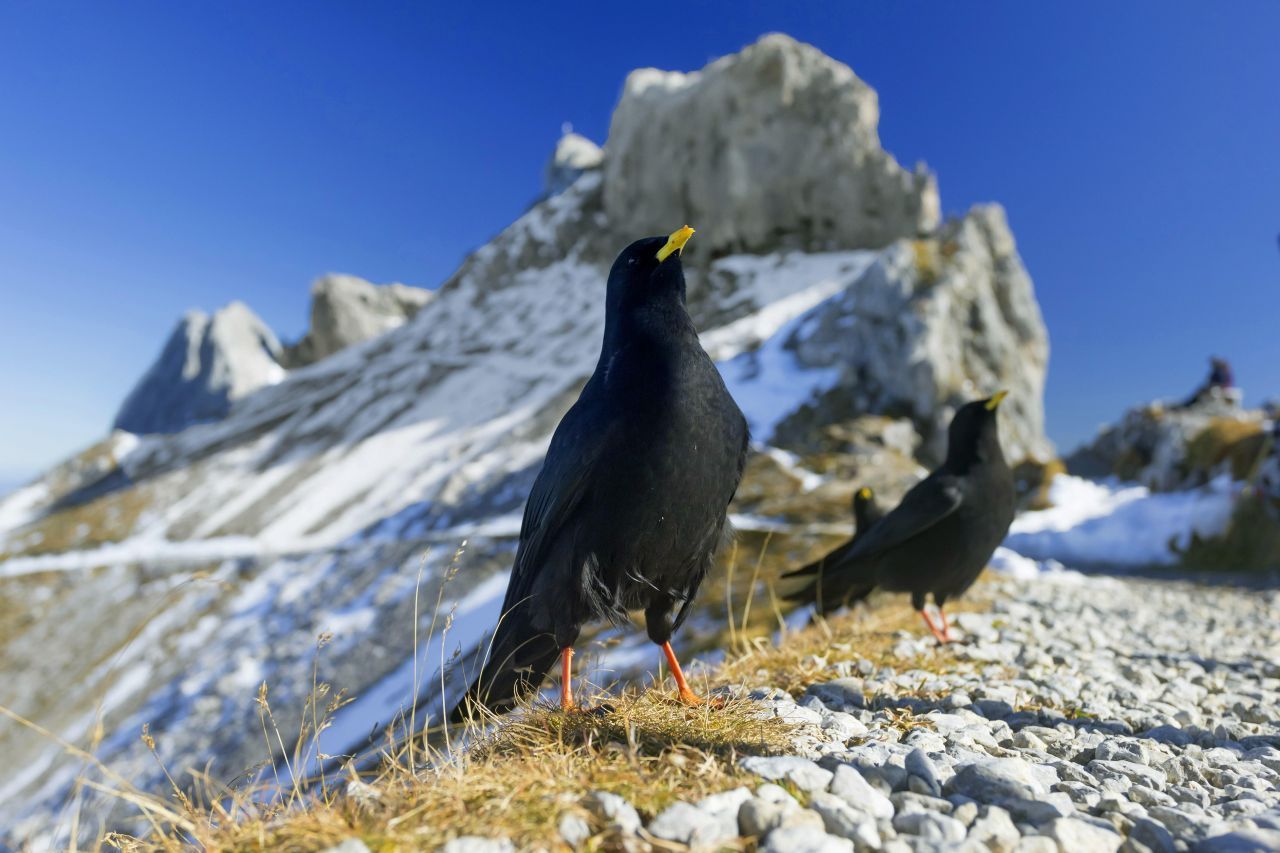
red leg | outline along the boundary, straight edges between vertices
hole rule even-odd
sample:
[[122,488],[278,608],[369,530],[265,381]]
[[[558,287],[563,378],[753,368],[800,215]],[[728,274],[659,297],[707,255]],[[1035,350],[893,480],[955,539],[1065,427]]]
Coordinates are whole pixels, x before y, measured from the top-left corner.
[[954,641],[954,637],[951,631],[948,618],[942,606],[939,605],[938,609],[942,624],[942,632],[945,642],[949,643]]
[[688,685],[674,651],[668,640],[662,647],[669,668],[676,682],[680,701],[687,705],[695,706],[703,704],[705,700],[695,694]]
[[573,648],[569,646],[561,650],[562,678],[561,701],[562,711],[567,713],[576,710],[577,706],[574,700],[572,690],[572,666]]
[[933,635],[937,639],[940,644],[946,644],[948,641],[943,633],[937,626],[926,609],[921,609],[919,612]]

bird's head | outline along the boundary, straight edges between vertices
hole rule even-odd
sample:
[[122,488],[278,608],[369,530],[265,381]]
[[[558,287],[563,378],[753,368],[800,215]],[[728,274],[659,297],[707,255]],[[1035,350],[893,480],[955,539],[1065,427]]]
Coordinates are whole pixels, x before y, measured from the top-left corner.
[[947,462],[952,465],[966,465],[974,461],[987,460],[1000,451],[997,422],[997,410],[1008,395],[1007,391],[1002,390],[988,398],[972,401],[961,406],[954,415],[949,428]]
[[855,516],[862,516],[874,503],[874,491],[869,487],[864,486],[854,492],[852,505]]
[[693,228],[685,225],[667,237],[651,237],[635,241],[624,249],[615,260],[608,279],[607,311],[611,313],[644,304],[654,300],[676,297],[683,303],[685,296],[685,283],[680,256],[683,248],[695,232]]
[[863,532],[881,516],[876,504],[873,490],[869,487],[864,486],[855,491],[853,496],[852,505],[856,528],[859,533]]

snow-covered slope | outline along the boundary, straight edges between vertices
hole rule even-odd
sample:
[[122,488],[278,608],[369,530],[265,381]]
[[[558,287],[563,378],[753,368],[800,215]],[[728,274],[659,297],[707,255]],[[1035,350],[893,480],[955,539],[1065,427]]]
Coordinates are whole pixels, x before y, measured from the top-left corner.
[[1005,544],[1022,555],[1037,559],[1053,559],[1072,566],[1143,567],[1174,565],[1179,559],[1178,549],[1185,548],[1192,536],[1213,537],[1226,531],[1241,486],[1224,475],[1203,488],[1155,494],[1145,486],[1113,481],[1095,482],[1068,475],[1058,475],[1050,486],[1049,498],[1052,508],[1023,514],[1014,523]]

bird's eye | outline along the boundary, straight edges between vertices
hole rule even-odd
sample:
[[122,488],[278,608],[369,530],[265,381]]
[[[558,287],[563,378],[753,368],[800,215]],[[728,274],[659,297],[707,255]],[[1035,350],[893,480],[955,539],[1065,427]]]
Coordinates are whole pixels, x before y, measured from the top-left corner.
[[628,265],[633,266],[637,263],[636,258],[632,258],[628,260]]

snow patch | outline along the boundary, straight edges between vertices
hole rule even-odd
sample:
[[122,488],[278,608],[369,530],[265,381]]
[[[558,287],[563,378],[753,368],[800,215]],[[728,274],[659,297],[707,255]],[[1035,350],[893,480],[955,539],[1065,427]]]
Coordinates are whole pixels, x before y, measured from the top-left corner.
[[[769,441],[780,422],[818,394],[830,389],[840,378],[843,367],[817,368],[800,365],[793,352],[794,341],[803,338],[817,310],[827,301],[841,294],[859,280],[876,256],[867,252],[839,252],[813,255],[787,255],[764,264],[763,259],[731,258],[721,262],[741,276],[814,282],[802,290],[777,298],[763,309],[703,336],[704,347],[719,363],[725,383],[747,419],[757,440]],[[754,349],[744,344],[759,342]]]
[[1019,554],[1038,560],[1054,559],[1070,565],[1130,567],[1172,565],[1178,561],[1177,549],[1185,547],[1193,534],[1206,538],[1222,534],[1229,524],[1239,486],[1223,475],[1203,488],[1183,492],[1153,493],[1146,486],[1115,482],[1095,482],[1068,475],[1058,475],[1049,488],[1050,509],[1022,514],[1014,522],[1004,545]]

